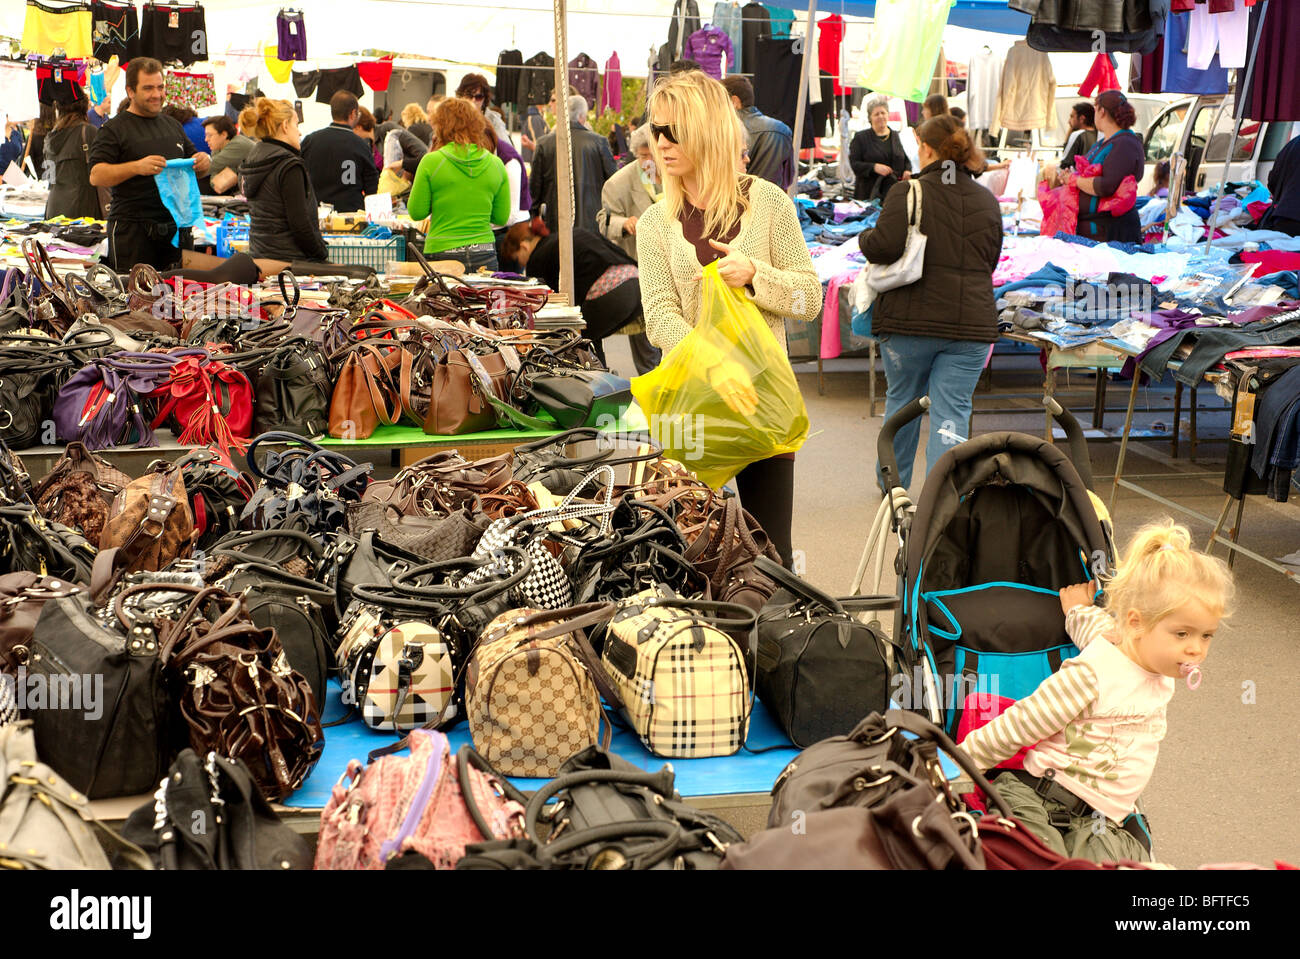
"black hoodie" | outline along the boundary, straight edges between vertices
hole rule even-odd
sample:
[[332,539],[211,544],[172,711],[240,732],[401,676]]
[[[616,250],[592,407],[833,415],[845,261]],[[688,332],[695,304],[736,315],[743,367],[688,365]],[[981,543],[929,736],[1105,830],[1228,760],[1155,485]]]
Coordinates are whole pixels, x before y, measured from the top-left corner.
[[318,225],[317,201],[309,179],[307,169],[298,150],[281,141],[269,138],[257,142],[239,170],[242,190],[250,205],[250,254],[256,258],[321,261],[328,260],[328,251]]

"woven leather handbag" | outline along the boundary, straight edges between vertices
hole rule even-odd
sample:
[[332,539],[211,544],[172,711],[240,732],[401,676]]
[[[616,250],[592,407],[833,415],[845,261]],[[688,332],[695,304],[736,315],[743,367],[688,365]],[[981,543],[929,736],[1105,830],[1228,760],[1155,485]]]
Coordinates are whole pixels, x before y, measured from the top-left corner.
[[130,484],[131,478],[104,459],[93,455],[82,442],[74,441],[66,445],[64,454],[34,490],[34,500],[44,518],[79,530],[91,542],[100,543],[115,496]]
[[602,691],[610,698],[613,693],[583,632],[584,626],[602,622],[613,612],[605,604],[548,612],[526,609],[511,610],[492,620],[470,658],[466,684],[466,707],[472,739],[482,756],[508,776],[554,777],[565,759],[592,744],[608,748],[612,729],[607,721],[600,737]]
[[163,870],[270,870],[311,869],[313,852],[305,839],[281,821],[256,787],[245,763],[208,753],[204,759],[188,748],[181,752],[156,790],[153,800],[133,811],[123,826],[123,836],[146,851],[155,868]]
[[188,729],[190,746],[205,756],[209,751],[245,762],[262,796],[279,801],[302,785],[320,757],[324,744],[317,704],[305,678],[291,666],[275,631],[260,629],[250,617],[244,600],[211,586],[196,593],[175,620],[162,620],[159,632],[159,657],[179,691],[179,715]]
[[[746,741],[752,705],[751,684],[755,614],[741,605],[682,599],[662,585],[619,602],[606,630],[600,661],[618,694],[626,717],[648,750],[664,757],[695,758],[730,755],[738,751]],[[751,643],[748,649],[739,644],[732,633],[748,634]]]
[[485,513],[467,508],[458,509],[442,516],[404,515],[379,502],[363,502],[349,505],[347,511],[349,530],[355,537],[366,531],[373,531],[380,540],[399,547],[430,561],[447,560],[468,556],[474,549],[491,521]]

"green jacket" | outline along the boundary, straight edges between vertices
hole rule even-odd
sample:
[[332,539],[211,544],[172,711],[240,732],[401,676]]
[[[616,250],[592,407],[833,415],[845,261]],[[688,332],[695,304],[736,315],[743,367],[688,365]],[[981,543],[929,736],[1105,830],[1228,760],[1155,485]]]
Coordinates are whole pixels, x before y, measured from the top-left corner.
[[465,246],[493,242],[492,223],[505,224],[511,212],[512,204],[507,173],[501,159],[479,146],[452,143],[426,155],[419,163],[408,201],[408,212],[414,221],[430,217],[424,252],[433,253]]

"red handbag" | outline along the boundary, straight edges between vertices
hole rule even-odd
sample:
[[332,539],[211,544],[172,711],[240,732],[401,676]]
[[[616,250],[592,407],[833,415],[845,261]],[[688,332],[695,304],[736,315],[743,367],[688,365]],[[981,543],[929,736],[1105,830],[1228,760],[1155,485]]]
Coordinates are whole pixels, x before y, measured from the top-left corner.
[[232,367],[206,356],[189,355],[183,357],[171,368],[169,376],[151,395],[158,403],[159,412],[153,423],[153,429],[170,419],[179,444],[194,446],[216,446],[229,456],[232,448],[243,452],[252,433],[253,409],[253,389],[247,376]]
[[977,828],[986,868],[990,870],[1084,870],[1151,869],[1150,865],[1130,860],[1096,862],[1083,859],[1070,859],[1053,850],[1018,821],[989,814],[977,820]]

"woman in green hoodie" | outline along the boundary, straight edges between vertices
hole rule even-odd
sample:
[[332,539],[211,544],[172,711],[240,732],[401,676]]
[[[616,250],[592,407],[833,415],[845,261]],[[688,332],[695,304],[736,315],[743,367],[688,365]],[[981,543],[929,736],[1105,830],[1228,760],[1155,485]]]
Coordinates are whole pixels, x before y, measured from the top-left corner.
[[435,131],[434,150],[420,160],[407,204],[410,216],[417,221],[430,217],[424,252],[431,259],[460,261],[470,273],[484,267],[494,272],[498,267],[492,224],[506,224],[512,209],[512,199],[504,163],[483,145],[486,120],[470,102],[454,98],[441,101],[433,118]]

